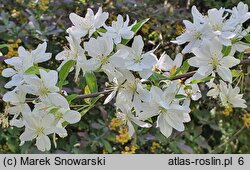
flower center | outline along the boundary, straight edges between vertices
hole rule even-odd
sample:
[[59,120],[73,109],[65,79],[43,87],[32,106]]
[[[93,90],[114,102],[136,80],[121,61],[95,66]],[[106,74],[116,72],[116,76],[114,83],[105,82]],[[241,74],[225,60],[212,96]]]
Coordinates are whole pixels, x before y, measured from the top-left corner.
[[217,24],[215,24],[212,26],[213,30],[217,31],[221,31],[221,25]]
[[56,112],[54,115],[56,119],[62,119],[63,118],[63,114],[60,112]]
[[167,113],[167,109],[161,106],[160,105],[159,109],[161,113]]
[[42,96],[46,96],[49,92],[48,88],[43,86],[39,91],[40,95]]
[[214,70],[219,64],[219,61],[217,56],[215,55],[214,55],[211,60],[211,63],[209,63],[213,66]]
[[137,55],[137,57],[136,55],[134,59],[135,63],[141,63],[141,59],[142,59],[140,55]]
[[44,134],[44,130],[46,130],[42,127],[40,127],[36,129],[36,133],[38,136]]
[[201,40],[201,35],[203,34],[199,32],[195,32],[194,35],[195,39],[197,39]]
[[101,56],[100,59],[101,64],[104,65],[102,64],[107,64],[108,62],[109,57],[107,56]]
[[135,92],[137,89],[137,85],[134,83],[130,83],[129,82],[128,87],[132,92]]

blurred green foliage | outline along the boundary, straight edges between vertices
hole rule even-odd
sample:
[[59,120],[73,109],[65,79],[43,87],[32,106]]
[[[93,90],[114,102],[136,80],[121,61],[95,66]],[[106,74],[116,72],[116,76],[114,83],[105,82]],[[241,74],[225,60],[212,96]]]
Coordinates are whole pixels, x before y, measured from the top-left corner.
[[[53,56],[62,50],[67,44],[65,37],[66,33],[65,31],[71,24],[68,17],[71,12],[75,12],[83,16],[88,7],[92,8],[96,11],[100,5],[110,14],[109,24],[118,14],[129,15],[132,21],[140,21],[147,18],[151,18],[142,28],[138,33],[144,37],[145,43],[145,51],[153,49],[160,43],[160,47],[155,51],[158,56],[165,51],[172,57],[182,49],[178,47],[170,42],[184,31],[182,20],[191,18],[190,9],[192,5],[197,5],[198,9],[204,12],[210,8],[229,7],[235,6],[239,0],[155,0],[132,0],[118,1],[108,0],[104,1],[98,0],[41,0],[37,1],[33,0],[1,0],[0,5],[0,44],[7,44],[8,47],[1,48],[2,55],[0,60],[1,68],[5,67],[3,59],[7,57],[12,57],[16,49],[16,46],[23,46],[29,49],[34,49],[37,45],[43,41],[48,41],[48,51],[53,53]],[[79,123],[67,127],[69,135],[65,138],[57,141],[57,147],[51,150],[52,153],[149,153],[250,153],[250,145],[249,141],[250,137],[248,128],[244,128],[243,123],[242,116],[245,111],[236,109],[229,111],[219,107],[219,104],[208,98],[204,97],[200,102],[193,103],[191,115],[192,121],[186,124],[186,130],[181,133],[175,131],[171,137],[167,139],[156,129],[137,129],[137,135],[132,139],[126,139],[126,135],[119,133],[123,131],[118,127],[111,128],[115,115],[115,111],[112,104],[102,106],[103,98],[99,99],[93,108],[90,101],[85,100],[86,103],[90,102],[89,107],[83,109],[84,116]],[[34,142],[28,142],[23,146],[19,148],[19,136],[22,130],[10,127],[11,128],[0,128],[0,153],[40,153],[34,146]],[[73,83],[73,75],[70,74],[69,83],[66,87],[68,91],[79,93],[87,92],[85,87],[89,82],[82,78],[77,84]],[[95,74],[98,81],[99,89],[104,89],[104,85],[107,80],[102,74]],[[60,64],[53,59],[49,62],[44,64],[47,68],[51,68],[55,69]],[[0,76],[0,92],[2,95],[5,91],[3,85],[7,80]],[[250,101],[249,88],[244,91],[247,104]],[[4,113],[4,103],[0,101],[0,112]],[[249,76],[246,80],[245,86],[249,87]],[[201,86],[205,94],[207,90],[203,83]],[[250,5],[250,0],[242,1]],[[93,92],[98,89],[88,89]],[[119,136],[119,138],[121,142],[116,141]],[[77,90],[75,86],[79,87]]]

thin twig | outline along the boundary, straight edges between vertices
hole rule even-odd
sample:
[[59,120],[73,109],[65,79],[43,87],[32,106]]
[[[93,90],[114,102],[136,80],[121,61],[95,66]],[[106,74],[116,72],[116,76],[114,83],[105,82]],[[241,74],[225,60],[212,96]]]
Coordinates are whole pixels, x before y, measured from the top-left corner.
[[214,154],[220,152],[220,151],[222,148],[224,146],[233,140],[241,133],[243,132],[241,131],[243,131],[247,128],[244,126],[235,133],[228,139],[224,142],[215,148],[211,151],[210,150],[210,154]]

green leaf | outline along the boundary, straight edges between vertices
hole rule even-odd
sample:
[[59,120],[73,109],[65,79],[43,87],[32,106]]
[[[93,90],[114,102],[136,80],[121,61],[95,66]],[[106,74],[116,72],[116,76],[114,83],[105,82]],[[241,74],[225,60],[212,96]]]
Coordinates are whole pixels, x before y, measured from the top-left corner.
[[240,52],[237,57],[238,59],[243,60],[244,56],[244,52]]
[[[150,18],[148,18],[143,20],[142,20],[134,25],[131,30],[136,34],[141,28]],[[131,39],[122,39],[122,44],[126,45]]]
[[161,80],[162,79],[166,77],[161,74],[156,72],[152,72],[154,73],[149,77],[149,80],[153,82],[155,84],[153,85],[158,85],[158,84]]
[[106,33],[107,31],[107,30],[103,28],[100,28],[96,31],[102,33]]
[[185,98],[186,98],[186,96],[182,94],[178,94],[174,97],[178,99]]
[[71,69],[75,64],[75,61],[74,60],[70,60],[66,62],[62,67],[59,72],[59,79],[62,83],[65,79],[66,80],[67,77]]
[[98,87],[96,77],[94,73],[92,72],[87,72],[86,74],[85,72],[85,76],[86,82],[91,93],[97,92],[98,91]]
[[228,56],[230,54],[231,50],[231,46],[224,46],[222,50],[223,56]]
[[102,140],[102,142],[104,146],[105,149],[110,153],[112,153],[112,147],[108,141],[106,140]]
[[34,66],[32,66],[26,70],[24,74],[30,75],[31,74],[35,74],[39,75],[40,74],[39,70],[42,69],[46,71],[47,73],[49,70],[50,69],[46,69],[42,67]]
[[233,69],[232,71],[231,69],[232,77],[238,77],[242,75],[242,71],[241,70],[237,70]]
[[167,78],[170,80],[174,78],[177,74],[181,73],[182,74],[186,73],[189,69],[190,65],[189,66],[188,60],[185,60],[180,68],[179,67],[176,71],[172,71],[177,68],[175,66],[172,70],[171,68],[170,74],[171,73],[169,77]]
[[95,103],[98,102],[99,99],[103,97],[103,95],[100,95],[96,97],[91,99],[88,101],[85,100],[85,101],[87,104],[88,105],[84,107],[86,107],[81,113],[80,112],[81,116],[83,116],[91,109],[96,106]]
[[250,66],[248,66],[247,68],[247,72],[250,76]]
[[92,110],[93,106],[91,105],[89,106],[82,111],[80,113],[82,118],[91,108]]
[[197,84],[203,82],[208,81],[213,78],[212,76],[208,76],[208,77],[198,80],[193,80],[189,83],[193,84]]
[[69,104],[71,104],[71,102],[79,95],[77,94],[72,94],[66,97],[66,98]]
[[250,41],[250,34],[249,34],[244,37],[249,43]]
[[9,46],[6,44],[1,44],[0,46],[0,50],[1,49]]
[[182,65],[179,69],[179,71],[177,68],[177,73],[181,72],[182,74],[187,73],[188,69],[189,71],[190,66],[188,62],[188,60],[185,60]]

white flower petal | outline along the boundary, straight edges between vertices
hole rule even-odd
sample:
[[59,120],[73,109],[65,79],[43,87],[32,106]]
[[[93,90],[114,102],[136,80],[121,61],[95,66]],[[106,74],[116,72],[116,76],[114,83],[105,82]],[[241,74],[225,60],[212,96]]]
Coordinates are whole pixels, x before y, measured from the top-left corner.
[[2,76],[5,77],[11,77],[15,74],[17,73],[14,69],[10,68],[7,68],[2,71]]
[[64,117],[65,120],[71,124],[73,124],[79,122],[81,118],[81,116],[79,112],[73,110],[69,110],[65,112],[63,117]]
[[217,66],[216,70],[219,75],[224,81],[229,81],[227,82],[232,83],[232,77],[230,69],[228,67],[218,66]]
[[36,145],[39,150],[44,152],[45,151],[49,151],[51,148],[51,143],[49,137],[45,135],[41,135],[37,137],[36,140]]
[[157,127],[159,127],[161,132],[164,136],[169,137],[171,135],[172,131],[173,130],[171,126],[167,123],[166,118],[163,114],[160,114],[157,118]]

